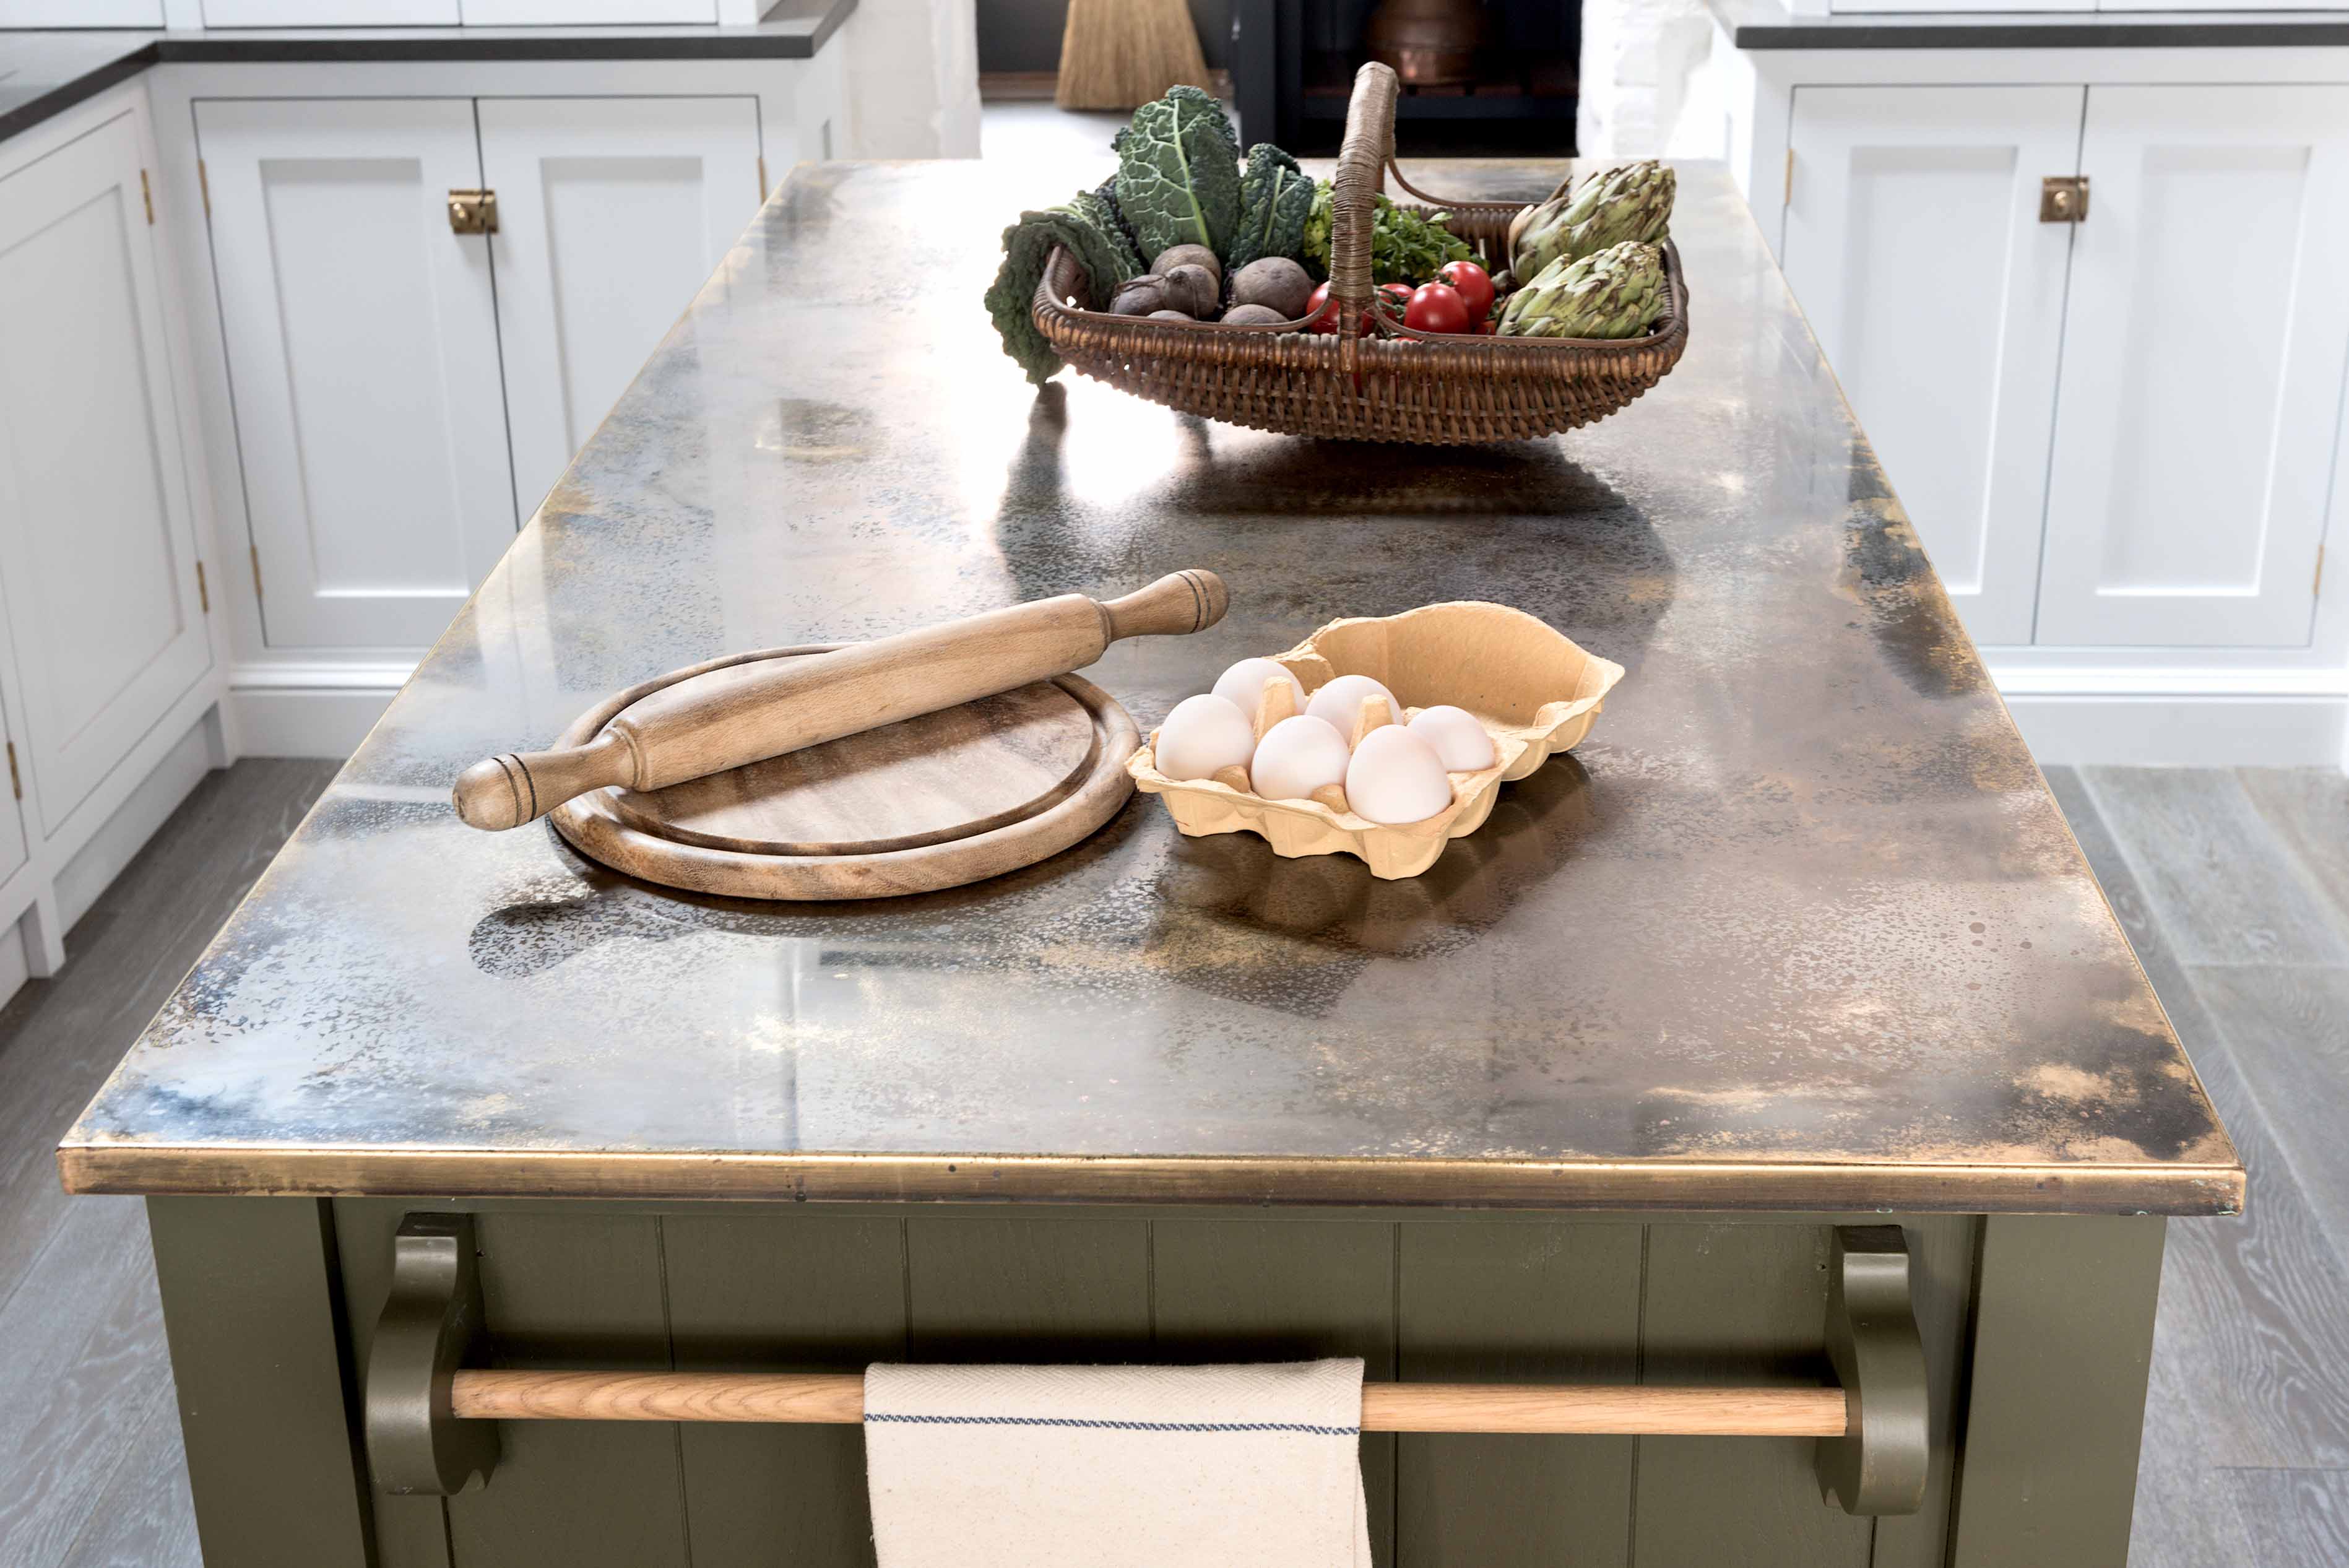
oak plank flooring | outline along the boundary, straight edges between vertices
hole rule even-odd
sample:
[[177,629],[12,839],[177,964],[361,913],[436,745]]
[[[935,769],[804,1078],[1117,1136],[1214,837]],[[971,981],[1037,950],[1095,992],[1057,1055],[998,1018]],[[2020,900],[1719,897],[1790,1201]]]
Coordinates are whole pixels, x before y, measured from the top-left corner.
[[2348,1029],[2349,967],[2305,961],[2344,941],[2349,867],[2323,827],[2344,781],[2326,773],[2106,770],[2049,769],[2049,781],[2245,1161],[2251,1189],[2243,1219],[2171,1224],[2136,1511],[2132,1561],[2142,1568],[2328,1568],[2344,1563],[2343,1441],[2349,1439],[2349,1266],[2338,1241],[2349,1222],[2349,1189],[2302,1150],[2307,1128],[2341,1120],[2342,1093],[2309,1058]]
[[2349,776],[2331,770],[2248,768],[2237,770],[2236,778],[2267,826],[2300,859],[2333,903],[2341,929],[2349,931]]
[[2091,767],[2079,772],[2098,813],[2110,824],[2182,961],[2191,966],[2242,963],[2349,965],[2349,937],[2333,926],[2332,904],[2285,846],[2277,840],[2233,774],[2206,770]]
[[0,1358],[0,1561],[14,1568],[125,1564],[143,1568],[193,1568],[199,1560],[142,1204],[133,1199],[66,1197],[52,1159],[57,1141],[334,774],[331,763],[253,759],[208,775],[67,937],[67,965],[56,979],[31,981],[0,1010],[0,1342],[9,1353]]

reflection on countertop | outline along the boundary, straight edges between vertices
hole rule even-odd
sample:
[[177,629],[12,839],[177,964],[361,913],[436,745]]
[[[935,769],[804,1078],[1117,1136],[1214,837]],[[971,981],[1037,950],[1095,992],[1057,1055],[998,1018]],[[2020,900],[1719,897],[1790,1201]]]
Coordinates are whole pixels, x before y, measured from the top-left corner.
[[[1595,1207],[2229,1211],[2242,1179],[2226,1137],[1723,171],[1687,165],[1675,230],[1694,286],[1692,345],[1675,374],[1621,416],[1551,441],[1461,451],[1301,441],[1185,419],[1087,380],[1027,389],[978,304],[1006,216],[1099,177],[1093,169],[876,163],[802,167],[777,195],[66,1143],[67,1179],[85,1189],[1483,1202]],[[1121,643],[1088,672],[1147,726],[1237,657],[1281,650],[1326,620],[1464,597],[1514,604],[1630,670],[1588,742],[1503,795],[1492,823],[1415,882],[1379,884],[1351,859],[1282,862],[1253,836],[1186,840],[1143,798],[1076,850],[984,885],[874,904],[776,907],[674,897],[578,861],[543,827],[489,836],[459,826],[444,793],[460,767],[492,752],[543,744],[607,691],[733,649],[861,639],[1056,592],[1119,590],[1190,564],[1222,574],[1233,609],[1210,634]],[[1428,170],[1422,182],[1466,196],[1538,193],[1554,169],[1465,162]]]

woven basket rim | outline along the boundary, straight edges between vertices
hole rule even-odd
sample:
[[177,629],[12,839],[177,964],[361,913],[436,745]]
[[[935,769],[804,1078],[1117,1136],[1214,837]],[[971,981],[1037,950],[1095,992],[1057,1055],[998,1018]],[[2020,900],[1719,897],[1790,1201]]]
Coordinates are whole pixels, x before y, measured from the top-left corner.
[[[1212,342],[1221,346],[1243,337],[1327,339],[1330,360],[1339,361],[1343,334],[1306,331],[1310,316],[1278,323],[1228,325],[1221,322],[1162,320],[1120,315],[1067,304],[1059,290],[1066,288],[1069,272],[1084,276],[1082,265],[1062,246],[1052,247],[1032,303],[1037,328],[1059,348],[1054,327],[1067,328],[1081,323],[1159,354],[1180,355],[1185,342]],[[1623,352],[1651,349],[1686,337],[1688,294],[1685,274],[1675,243],[1668,236],[1661,244],[1667,283],[1666,306],[1648,333],[1627,338],[1504,337],[1496,334],[1431,334],[1379,317],[1375,334],[1357,339],[1361,351],[1373,353],[1404,341],[1495,349],[1501,356],[1570,352],[1588,357],[1593,350]],[[1514,210],[1516,203],[1482,203]],[[1440,203],[1450,211],[1468,203]]]

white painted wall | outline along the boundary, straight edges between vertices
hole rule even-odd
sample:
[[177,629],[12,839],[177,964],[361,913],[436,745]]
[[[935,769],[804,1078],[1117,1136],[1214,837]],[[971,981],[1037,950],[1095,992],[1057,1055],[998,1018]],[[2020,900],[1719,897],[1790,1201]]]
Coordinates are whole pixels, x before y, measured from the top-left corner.
[[1659,155],[1666,151],[1696,75],[1709,52],[1713,25],[1701,0],[1586,0],[1583,10],[1577,145],[1580,158],[1608,160]]
[[862,0],[831,47],[845,47],[851,144],[833,155],[876,159],[978,157],[981,149],[975,0]]

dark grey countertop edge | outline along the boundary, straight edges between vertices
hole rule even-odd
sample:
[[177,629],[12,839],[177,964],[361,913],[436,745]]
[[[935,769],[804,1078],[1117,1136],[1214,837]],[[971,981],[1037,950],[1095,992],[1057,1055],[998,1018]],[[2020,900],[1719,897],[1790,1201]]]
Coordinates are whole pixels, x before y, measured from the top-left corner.
[[0,111],[0,141],[5,141],[146,70],[157,59],[151,42],[109,59],[87,72],[55,86],[46,92]]
[[[477,60],[786,60],[812,58],[855,10],[857,0],[799,0],[787,15],[748,27],[457,28],[366,29],[106,34],[93,29],[90,67],[0,113],[0,141],[16,136],[160,63],[324,63]],[[0,31],[0,60],[5,60],[10,35]],[[119,52],[108,52],[107,43],[119,43]]]
[[1729,31],[1734,47],[1751,51],[2025,48],[2156,48],[2349,46],[2349,12],[2262,13],[1957,13],[1795,16],[1766,0],[1713,0],[1712,11]]

